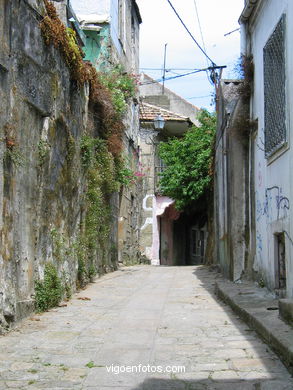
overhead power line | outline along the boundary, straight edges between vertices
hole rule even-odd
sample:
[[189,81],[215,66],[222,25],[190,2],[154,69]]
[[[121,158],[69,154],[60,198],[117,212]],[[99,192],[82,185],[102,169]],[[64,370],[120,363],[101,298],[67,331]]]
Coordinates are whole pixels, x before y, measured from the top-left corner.
[[200,45],[194,37],[183,21],[182,19],[172,4],[170,0],[167,0],[167,1],[173,10],[177,17],[180,21],[183,26],[194,42],[201,51],[205,56],[211,63],[214,67],[215,63],[211,58],[210,58],[206,52]]
[[[204,39],[202,29],[197,6],[196,0],[194,0],[194,4],[197,20],[201,36],[203,47],[205,52],[206,52],[206,48]],[[209,82],[210,82],[210,77],[208,72],[207,70],[206,75]],[[209,64],[208,59],[206,58],[207,67]]]
[[[194,70],[198,70],[200,69],[190,68],[166,68],[166,71],[181,70],[191,71]],[[139,69],[144,70],[156,70],[160,71],[163,69],[161,68],[145,68],[143,67]]]
[[201,38],[204,50],[206,53],[206,48],[204,39],[201,25],[198,11],[196,0],[194,0],[194,5],[196,13],[197,20],[199,28],[200,34],[201,34]]
[[[207,68],[194,70],[194,71],[166,78],[165,77],[165,81],[170,80],[171,80],[183,77],[201,72],[212,71],[213,71],[216,69],[222,69],[227,67],[225,66],[217,66],[215,65]],[[148,81],[140,84],[141,85],[145,85],[157,83],[163,81],[163,78],[160,78],[160,79]]]

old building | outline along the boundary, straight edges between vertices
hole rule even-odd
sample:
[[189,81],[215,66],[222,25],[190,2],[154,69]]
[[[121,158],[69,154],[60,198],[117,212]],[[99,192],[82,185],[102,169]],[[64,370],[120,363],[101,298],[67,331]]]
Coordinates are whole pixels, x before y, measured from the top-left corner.
[[[175,265],[185,260],[185,248],[180,251],[178,247],[179,257],[174,254],[176,243],[174,243],[174,225],[181,215],[174,207],[174,201],[167,197],[160,195],[159,180],[159,174],[164,169],[164,165],[158,154],[158,148],[159,142],[166,140],[171,136],[180,136],[185,132],[191,124],[190,119],[153,105],[146,103],[142,103],[140,108],[141,112],[140,117],[141,124],[140,131],[140,157],[142,177],[143,208],[142,213],[141,238],[140,243],[142,255],[146,257],[154,265]],[[154,122],[159,116],[162,122],[161,130]]]
[[[135,78],[139,71],[139,26],[142,20],[135,0],[90,1],[85,3],[78,0],[70,0],[83,32],[86,38],[84,47],[85,59],[91,62],[99,70],[108,72],[120,65],[122,72],[131,73]],[[139,228],[138,221],[141,204],[140,197],[140,181],[133,181],[132,185],[123,187],[119,195],[119,215],[118,238],[119,242],[118,251],[119,261],[128,264],[137,262],[140,256],[139,249]],[[129,106],[124,118],[125,129],[124,136],[124,157],[131,171],[138,172],[138,145],[139,111],[136,97],[128,102]]]
[[146,103],[152,104],[159,107],[169,110],[172,112],[177,113],[190,119],[193,123],[197,124],[197,115],[199,111],[199,108],[195,106],[165,86],[158,82],[143,72],[140,76],[140,98]]
[[[218,227],[218,236],[219,240],[218,253],[224,269],[228,269],[227,273],[234,280],[246,274],[281,297],[293,298],[293,265],[292,256],[293,218],[291,206],[293,192],[291,169],[293,154],[290,146],[292,135],[291,109],[292,105],[292,88],[293,50],[290,40],[293,24],[293,3],[287,0],[246,0],[243,12],[240,17],[244,78],[241,86],[231,81],[222,81],[222,93],[219,97],[225,107],[220,112],[221,123],[218,130],[216,184],[216,193],[218,197],[216,205],[217,221],[221,221]],[[241,96],[249,100],[249,112],[246,117],[236,111]],[[244,128],[245,144],[235,141]],[[226,129],[233,128],[228,137]],[[254,64],[254,76],[251,70]]]
[[140,115],[140,157],[142,177],[141,176],[143,198],[140,240],[140,244],[142,256],[154,265],[181,265],[202,263],[207,239],[206,225],[198,222],[194,214],[188,214],[176,211],[174,200],[161,194],[159,183],[160,174],[164,169],[164,164],[159,155],[159,143],[164,142],[173,137],[180,137],[196,122],[197,108],[183,99],[167,88],[162,89],[162,85],[156,82],[147,75],[142,75],[140,89],[141,94]]

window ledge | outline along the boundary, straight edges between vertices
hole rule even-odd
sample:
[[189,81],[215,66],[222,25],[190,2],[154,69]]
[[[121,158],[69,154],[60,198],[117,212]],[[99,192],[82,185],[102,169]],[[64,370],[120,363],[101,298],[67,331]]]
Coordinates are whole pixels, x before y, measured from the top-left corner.
[[289,144],[287,140],[286,142],[284,142],[282,146],[281,146],[275,151],[273,153],[266,157],[267,161],[267,165],[269,165],[273,163],[275,161],[285,153],[289,150]]

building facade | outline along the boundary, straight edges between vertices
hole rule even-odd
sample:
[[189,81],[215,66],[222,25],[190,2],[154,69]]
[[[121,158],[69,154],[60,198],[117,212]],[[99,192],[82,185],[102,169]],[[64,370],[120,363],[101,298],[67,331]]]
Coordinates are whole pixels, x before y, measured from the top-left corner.
[[[143,196],[141,216],[140,246],[143,257],[153,265],[175,265],[198,264],[203,263],[207,238],[207,230],[205,222],[199,221],[197,217],[193,211],[189,213],[176,211],[174,200],[162,195],[159,184],[160,174],[164,169],[164,164],[159,155],[159,143],[168,141],[172,137],[182,137],[192,125],[197,123],[198,108],[187,102],[172,91],[165,87],[143,73],[140,80],[140,145],[140,157],[142,173],[142,192]],[[164,121],[163,128],[156,130],[154,121],[159,115]]]
[[[292,258],[293,240],[293,218],[291,204],[293,193],[293,185],[291,170],[293,155],[291,144],[292,140],[292,90],[293,50],[290,39],[293,31],[293,3],[288,0],[246,0],[240,19],[242,43],[241,50],[244,61],[244,84],[244,88],[238,87],[238,101],[248,94],[248,115],[243,118],[234,109],[234,126],[230,126],[231,120],[229,116],[222,116],[220,127],[228,129],[234,127],[238,136],[242,127],[246,128],[245,142],[241,154],[236,155],[235,145],[220,143],[216,162],[222,161],[216,170],[216,195],[226,199],[218,199],[216,210],[219,219],[229,224],[239,224],[239,252],[231,257],[231,243],[237,236],[227,229],[218,234],[224,255],[220,255],[224,268],[231,268],[227,273],[234,281],[246,274],[281,297],[293,298],[293,262]],[[236,221],[233,214],[223,212],[230,198],[229,208],[234,201],[237,206]],[[236,183],[235,175],[239,174],[241,179],[239,185],[244,194],[239,193],[231,183]],[[219,97],[226,106],[226,114],[228,114],[229,96]],[[253,79],[246,66],[250,61],[254,66]],[[224,86],[224,96],[228,86]],[[235,242],[232,250],[236,248],[237,242]],[[219,138],[222,130],[218,129]],[[250,91],[246,90],[250,83]],[[223,223],[217,228],[222,229]],[[236,267],[238,272],[232,272]],[[228,259],[225,264],[225,255]],[[232,167],[236,168],[234,173]]]

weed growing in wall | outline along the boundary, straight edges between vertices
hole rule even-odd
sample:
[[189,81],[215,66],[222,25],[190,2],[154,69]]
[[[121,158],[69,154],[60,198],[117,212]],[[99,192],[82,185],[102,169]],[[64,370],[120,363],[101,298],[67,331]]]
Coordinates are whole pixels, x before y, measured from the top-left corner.
[[59,49],[70,71],[71,78],[77,82],[80,86],[88,81],[90,88],[90,103],[94,106],[94,110],[100,115],[103,137],[107,139],[107,144],[108,148],[114,156],[118,156],[121,152],[122,148],[122,135],[124,127],[122,121],[122,116],[126,111],[128,99],[135,96],[136,90],[136,81],[135,77],[124,72],[121,67],[115,67],[112,71],[105,73],[99,72],[89,63],[83,62],[83,54],[77,42],[75,31],[67,28],[58,17],[55,7],[50,1],[44,0],[46,8],[47,14],[40,23],[41,32],[47,45],[53,44],[55,48]]
[[97,251],[100,247],[104,251],[109,242],[110,229],[111,225],[111,218],[109,198],[111,194],[119,190],[120,184],[118,180],[117,167],[113,156],[108,149],[106,140],[99,138],[94,138],[86,135],[82,137],[80,153],[81,163],[85,171],[87,182],[87,188],[85,196],[86,203],[85,212],[81,234],[76,245],[75,251],[78,259],[78,285],[83,286],[87,281],[92,279],[97,272],[94,260]]
[[47,45],[52,44],[61,51],[64,59],[70,70],[72,78],[81,84],[87,81],[87,72],[83,62],[83,54],[80,48],[76,42],[75,32],[64,25],[59,18],[55,6],[50,1],[44,0],[47,14],[40,23],[40,26],[44,40]]
[[25,159],[21,152],[19,151],[18,147],[14,147],[12,148],[7,148],[5,152],[5,158],[9,159],[13,165],[17,168],[24,166],[25,162]]
[[[128,100],[136,95],[136,82],[135,77],[124,72],[119,66],[106,73],[98,72],[90,63],[83,61],[83,54],[77,42],[75,31],[67,28],[61,21],[52,2],[44,0],[47,13],[39,25],[46,45],[52,45],[60,51],[69,69],[71,78],[80,88],[87,82],[89,86],[89,110],[98,121],[98,131],[100,138],[84,135],[81,140],[80,147],[80,154],[81,162],[86,178],[85,206],[81,224],[80,235],[77,239],[73,249],[78,262],[77,285],[84,286],[98,271],[96,264],[97,256],[102,264],[105,260],[103,255],[109,248],[111,219],[110,206],[111,195],[119,190],[121,185],[130,184],[133,178],[133,174],[121,156],[123,131],[124,131],[123,116],[127,108]],[[53,244],[54,257],[63,257],[62,247],[63,243],[57,234],[51,232]],[[67,154],[66,159],[69,163],[77,153],[74,138],[69,134],[67,145]],[[44,145],[40,145],[42,150]]]
[[47,263],[45,266],[44,275],[44,279],[35,282],[35,299],[36,309],[39,313],[47,310],[58,305],[62,299],[63,291],[62,284],[55,267],[52,263]]
[[112,100],[116,113],[120,115],[124,114],[127,108],[127,102],[130,97],[135,97],[136,93],[136,78],[134,75],[130,75],[123,71],[123,68],[120,66],[116,66],[113,70],[107,73],[100,73],[99,76],[103,84],[111,91],[111,96]]
[[12,163],[14,167],[18,168],[25,165],[25,159],[23,155],[19,150],[19,146],[16,141],[15,133],[15,129],[13,125],[12,125],[8,123],[4,126],[4,130],[5,138],[3,138],[4,143],[5,141],[6,148],[5,152],[4,157]]
[[43,165],[45,161],[47,156],[48,156],[50,146],[47,141],[41,139],[38,144],[38,153],[39,163],[41,167]]

